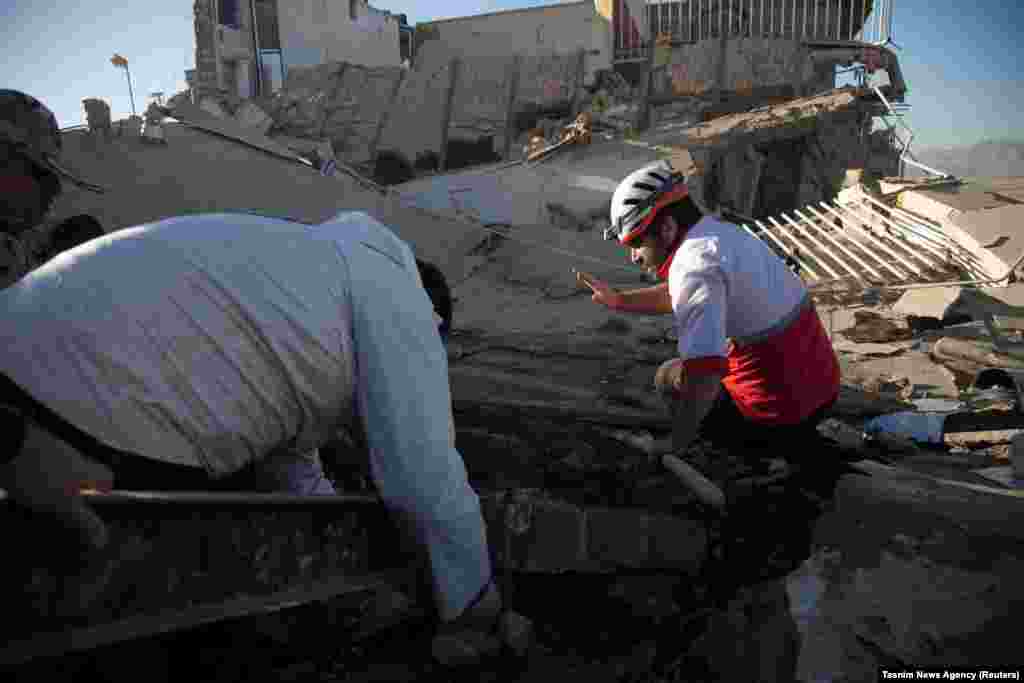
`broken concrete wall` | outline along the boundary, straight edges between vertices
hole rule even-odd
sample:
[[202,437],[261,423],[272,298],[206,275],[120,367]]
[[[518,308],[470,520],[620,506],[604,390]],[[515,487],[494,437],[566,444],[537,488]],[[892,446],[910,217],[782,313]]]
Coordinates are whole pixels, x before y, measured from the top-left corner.
[[366,0],[352,0],[348,2],[323,2],[319,0],[293,0],[286,11],[278,11],[278,17],[283,60],[288,70],[296,66],[311,66],[331,61],[347,61],[372,67],[400,65],[399,31],[397,18],[370,7]]
[[685,146],[704,171],[693,175],[692,194],[709,210],[726,209],[744,216],[762,218],[835,197],[842,186],[848,169],[871,169],[872,154],[878,158],[875,166],[884,168],[891,164],[894,151],[877,139],[873,147],[869,131],[874,110],[872,103],[860,99],[854,90],[840,89],[831,93],[777,105],[766,110],[719,117],[708,123],[693,125],[693,117],[701,115],[698,108],[690,108],[690,120],[677,126],[667,124],[651,136],[652,141]]
[[[481,138],[491,137],[493,141],[493,153],[502,154],[505,146],[506,128],[509,112],[510,82],[513,75],[511,70],[517,63],[506,56],[489,56],[463,60],[460,64],[455,88],[452,94],[450,122],[448,128],[448,141],[459,140],[475,141]],[[456,168],[449,159],[448,168]]]
[[[441,155],[443,145],[449,140],[474,140],[494,135],[493,148],[496,153],[503,153],[506,124],[510,116],[516,122],[524,112],[531,125],[536,125],[537,113],[558,110],[568,115],[579,86],[579,58],[574,54],[537,57],[508,55],[476,58],[466,57],[456,48],[436,39],[423,43],[413,68],[406,76],[398,90],[383,128],[377,149],[398,151],[411,161],[427,151]],[[509,99],[512,86],[510,79],[515,82],[515,100],[510,106]]]
[[558,107],[570,107],[576,91],[578,60],[575,54],[532,56],[524,56],[520,63],[519,79],[517,93],[517,107],[533,105],[546,109],[552,109]]
[[827,125],[820,125],[808,136],[806,152],[803,158],[796,203],[801,206],[836,197],[841,188],[848,168],[864,168],[867,148],[866,127],[870,125],[870,119],[863,113],[855,110],[830,118]]
[[758,37],[708,40],[673,47],[669,64],[657,71],[652,84],[655,96],[697,96],[717,92],[732,92],[768,96],[799,96],[813,94],[831,88],[834,81],[833,60],[825,53],[813,50],[800,42],[788,39]]
[[371,68],[348,63],[341,74],[332,98],[327,101],[322,136],[332,142],[336,154],[341,158],[353,163],[369,162],[373,157],[381,123],[387,115],[405,71],[399,67],[385,67]]
[[440,41],[459,50],[462,54],[475,60],[481,57],[504,57],[514,54],[540,57],[555,54],[572,53],[581,49],[586,52],[585,78],[592,83],[598,71],[612,67],[609,21],[598,13],[593,2],[588,1],[576,2],[499,12],[419,24],[434,32]]
[[451,80],[450,63],[456,53],[439,40],[425,42],[419,49],[413,69],[407,73],[393,101],[389,117],[383,127],[378,148],[399,151],[412,161],[419,154],[430,151],[440,154],[447,96]]
[[345,62],[333,62],[306,68],[294,68],[289,71],[282,90],[272,98],[270,115],[275,119],[274,133],[297,137],[320,138],[323,132],[323,125],[327,115],[327,104],[345,68]]

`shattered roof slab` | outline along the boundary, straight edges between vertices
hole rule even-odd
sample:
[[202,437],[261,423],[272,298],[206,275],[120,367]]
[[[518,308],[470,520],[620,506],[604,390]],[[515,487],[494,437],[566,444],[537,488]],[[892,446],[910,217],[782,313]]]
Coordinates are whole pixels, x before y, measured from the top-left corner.
[[901,202],[911,201],[911,197],[919,196],[948,208],[948,212],[956,213],[987,210],[1024,203],[1024,177],[1009,177],[1005,178],[977,179],[965,180],[958,184],[927,188],[909,188]]
[[107,232],[186,214],[247,211],[314,224],[323,222],[346,210],[363,210],[392,227],[398,235],[412,244],[420,256],[434,262],[453,278],[460,278],[470,266],[462,257],[481,239],[481,228],[462,221],[428,216],[415,209],[403,209],[397,202],[349,176],[326,177],[268,139],[225,121],[214,124],[203,120],[202,129],[178,123],[162,124],[166,145],[149,144],[137,136],[104,138],[81,130],[63,135],[62,159],[71,170],[110,189],[102,196],[68,186],[53,208],[54,221],[82,213],[95,217]]
[[819,117],[842,113],[854,109],[868,91],[850,87],[846,87],[818,95],[800,98],[747,112],[722,116],[705,123],[697,124],[681,130],[666,131],[649,137],[652,142],[672,143],[693,147],[712,147],[727,146],[768,134],[773,139],[788,135],[796,136],[805,134],[801,124]]

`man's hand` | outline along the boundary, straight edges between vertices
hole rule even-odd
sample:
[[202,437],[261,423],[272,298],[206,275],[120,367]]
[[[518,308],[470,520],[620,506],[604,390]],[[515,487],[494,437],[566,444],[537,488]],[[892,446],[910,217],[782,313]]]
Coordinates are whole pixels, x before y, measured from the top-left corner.
[[670,398],[671,395],[680,393],[683,389],[685,381],[685,372],[683,359],[678,357],[662,363],[657,371],[654,379],[655,387],[664,398]]
[[613,309],[620,307],[623,302],[623,298],[622,293],[608,285],[608,284],[588,273],[580,271],[575,271],[577,284],[589,287],[593,293],[592,297],[592,301],[602,304]]

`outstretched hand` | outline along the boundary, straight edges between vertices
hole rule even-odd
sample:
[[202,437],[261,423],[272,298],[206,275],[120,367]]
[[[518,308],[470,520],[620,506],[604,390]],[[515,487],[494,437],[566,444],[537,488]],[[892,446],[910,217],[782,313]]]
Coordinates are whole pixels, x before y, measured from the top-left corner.
[[605,282],[588,273],[581,271],[575,271],[577,284],[589,287],[592,292],[592,301],[602,304],[613,309],[619,307],[623,302],[622,294]]

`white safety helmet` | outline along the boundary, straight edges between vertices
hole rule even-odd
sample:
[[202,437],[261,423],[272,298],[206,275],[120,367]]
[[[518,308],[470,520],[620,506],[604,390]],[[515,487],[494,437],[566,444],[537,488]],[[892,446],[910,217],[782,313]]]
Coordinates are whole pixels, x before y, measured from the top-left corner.
[[623,180],[616,189],[612,197],[610,213],[610,224],[604,234],[606,240],[617,239],[623,244],[628,244],[641,237],[663,208],[684,198],[689,194],[685,176],[674,169],[669,162],[663,160],[648,165],[632,173]]

